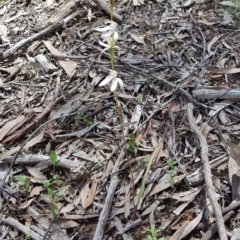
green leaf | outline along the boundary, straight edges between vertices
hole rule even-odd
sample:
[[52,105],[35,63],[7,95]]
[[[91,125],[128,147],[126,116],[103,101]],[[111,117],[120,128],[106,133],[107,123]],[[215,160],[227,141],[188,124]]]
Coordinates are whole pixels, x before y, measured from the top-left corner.
[[51,184],[50,181],[46,180],[45,181],[44,179],[43,184],[45,188],[49,188]]
[[18,175],[14,177],[16,181],[20,182],[25,185],[29,184],[30,183],[30,179],[31,178],[20,175]]
[[55,166],[57,162],[57,155],[55,151],[51,151],[50,154],[50,159],[53,165]]
[[130,147],[135,148],[136,147],[135,140],[135,136],[132,132],[129,137],[130,137],[131,140],[127,142]]

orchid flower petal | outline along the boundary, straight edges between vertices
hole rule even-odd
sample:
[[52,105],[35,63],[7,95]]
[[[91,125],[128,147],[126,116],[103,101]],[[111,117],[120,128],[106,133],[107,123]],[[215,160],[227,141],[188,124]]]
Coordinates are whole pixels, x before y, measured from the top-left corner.
[[104,46],[104,47],[109,49],[110,47],[111,46],[99,40],[99,44],[102,46]]
[[124,89],[124,85],[123,81],[119,78],[116,78],[117,82],[119,85],[121,90],[123,91]]
[[103,27],[95,28],[94,30],[101,32],[105,32],[110,30],[110,26],[105,26],[107,27]]
[[114,43],[116,43],[118,39],[118,32],[114,32],[113,37]]
[[109,48],[105,48],[101,51],[101,55],[106,51],[110,49],[110,46]]
[[108,31],[102,34],[101,36],[103,39],[107,39],[109,37],[114,33],[116,32],[109,30],[111,31]]
[[110,82],[111,80],[112,82],[113,77],[110,75],[109,75],[98,85],[100,86],[104,86]]
[[118,83],[116,78],[115,77],[112,81],[111,88],[110,88],[112,92],[117,88],[117,83]]

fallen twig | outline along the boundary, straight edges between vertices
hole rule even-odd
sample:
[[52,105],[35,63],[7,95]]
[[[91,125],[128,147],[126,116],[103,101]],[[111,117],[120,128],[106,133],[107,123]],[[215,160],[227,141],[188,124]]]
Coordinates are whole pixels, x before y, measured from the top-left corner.
[[20,223],[14,219],[10,217],[6,218],[0,219],[2,220],[0,221],[11,226],[17,229],[23,233],[25,234],[29,234],[30,235],[32,239],[37,240],[42,240],[43,238],[37,233],[33,231],[27,227]]
[[35,34],[34,35],[22,40],[1,54],[0,55],[0,60],[3,60],[12,56],[17,52],[17,50],[26,45],[42,37],[51,32],[53,32],[60,28],[65,26],[66,22],[67,24],[68,22],[79,14],[78,12],[75,12],[61,21],[53,25],[51,25],[40,32]]
[[93,240],[102,240],[103,238],[103,236],[108,219],[108,217],[112,203],[115,192],[119,182],[118,174],[114,174],[117,172],[118,172],[120,165],[125,154],[125,152],[123,149],[117,159],[113,168],[112,178],[111,179],[110,184],[106,198],[105,203],[101,212],[95,232]]
[[[69,159],[58,157],[57,166],[61,167],[62,168],[67,169],[71,172],[70,176],[71,180],[78,180],[85,177],[91,173],[86,169],[85,165],[86,165],[84,161],[73,161]],[[50,165],[52,165],[50,157],[46,155],[36,154],[31,154],[29,155],[21,155],[16,158],[15,163],[15,164],[24,165],[36,165],[35,167],[43,171],[47,170]],[[4,163],[12,163],[15,157],[11,156],[3,160]],[[91,164],[90,165],[94,165],[94,162]]]
[[238,89],[209,89],[205,87],[198,87],[194,92],[194,96],[199,99],[201,98],[202,99],[230,99],[228,100],[236,99],[234,100],[240,99],[240,90]]
[[195,120],[193,116],[193,105],[192,103],[188,103],[187,115],[189,124],[192,130],[196,135],[200,142],[201,148],[201,158],[203,163],[205,183],[206,183],[208,196],[210,200],[214,213],[216,221],[218,227],[218,231],[220,240],[226,240],[228,239],[226,234],[224,222],[221,211],[221,209],[217,201],[216,197],[216,193],[215,193],[212,181],[211,168],[208,157],[208,146],[205,138],[195,123]]
[[235,209],[236,208],[240,207],[240,201],[236,201],[238,202],[233,202],[227,207],[226,207],[222,210],[222,214],[224,214],[230,211]]
[[[211,240],[217,231],[218,226],[217,226],[216,222],[204,235],[201,239],[202,240]],[[224,222],[226,222],[234,213],[234,211],[230,211],[230,212],[226,214],[223,218]]]

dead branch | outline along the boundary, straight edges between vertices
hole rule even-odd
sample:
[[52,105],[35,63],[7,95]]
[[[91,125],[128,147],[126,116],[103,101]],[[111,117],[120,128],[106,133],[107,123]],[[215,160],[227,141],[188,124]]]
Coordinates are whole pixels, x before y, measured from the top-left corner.
[[[204,235],[201,239],[202,240],[211,240],[217,231],[217,227],[218,229],[216,222]],[[234,211],[230,211],[230,212],[226,214],[223,218],[224,222],[226,222],[234,213]]]
[[58,29],[65,26],[65,24],[69,22],[72,19],[80,13],[76,12],[75,12],[61,21],[54,23],[56,24],[51,25],[40,32],[35,34],[34,35],[22,40],[1,54],[0,55],[0,59],[1,61],[12,56],[16,53],[17,50],[26,45],[31,43],[36,40],[52,32],[54,32]]
[[209,197],[214,213],[216,221],[218,227],[218,231],[220,240],[226,240],[228,239],[226,234],[224,222],[221,211],[221,209],[217,201],[216,196],[213,185],[211,171],[211,167],[209,163],[208,154],[208,147],[207,142],[201,131],[199,129],[195,123],[195,120],[193,116],[193,105],[192,103],[188,103],[187,115],[189,124],[192,130],[196,135],[200,142],[201,148],[201,158],[203,163],[204,171],[204,177],[207,188],[208,197]]
[[5,140],[4,143],[12,143],[18,139],[22,136],[29,130],[33,127],[33,126],[38,125],[39,121],[47,115],[51,111],[52,107],[60,102],[63,98],[62,96],[58,98],[53,102],[52,102],[46,107],[44,111],[37,116],[34,120],[25,127],[24,128],[20,130],[16,133]]
[[33,231],[27,227],[20,223],[14,219],[10,217],[6,218],[1,219],[2,222],[11,226],[17,229],[23,233],[26,234],[30,234],[31,238],[35,240],[39,240],[43,239],[39,234]]
[[222,210],[223,215],[224,214],[232,210],[234,210],[239,207],[240,207],[240,201],[234,202],[236,201],[233,202],[227,207]]
[[[105,3],[103,0],[94,0],[95,3],[103,10],[108,14],[110,15],[110,9]],[[123,20],[122,15],[121,17],[118,13],[114,12],[113,13],[113,19],[120,24],[122,23],[122,18]]]
[[124,150],[122,150],[116,161],[114,166],[111,180],[110,184],[106,198],[105,203],[101,212],[95,232],[93,240],[102,240],[106,225],[108,220],[108,216],[111,208],[114,195],[119,182],[118,174],[115,172],[118,172],[120,165],[125,154]]
[[240,90],[238,89],[227,89],[223,90],[207,89],[203,87],[204,88],[199,88],[195,90],[194,94],[197,98],[210,99],[216,99],[214,98],[223,99],[240,99]]
[[[86,177],[90,175],[90,173],[86,168],[86,163],[83,161],[73,161],[70,159],[59,157],[57,162],[57,166],[66,169],[70,171],[70,176],[71,180],[78,180]],[[35,167],[43,171],[47,170],[50,165],[52,165],[51,161],[49,156],[45,155],[37,154],[32,154],[28,155],[21,155],[16,158],[15,163],[15,164],[24,165],[36,165]],[[3,160],[3,162],[7,163],[11,163],[14,159],[13,155]],[[89,164],[93,166],[94,163]]]

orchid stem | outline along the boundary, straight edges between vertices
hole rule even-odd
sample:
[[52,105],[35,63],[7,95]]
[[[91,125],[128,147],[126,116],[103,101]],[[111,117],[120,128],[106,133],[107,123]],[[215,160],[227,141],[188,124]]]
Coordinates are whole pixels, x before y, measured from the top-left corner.
[[115,3],[115,1],[114,0],[110,0],[110,18],[112,22],[113,20],[113,10]]
[[[126,158],[127,158],[130,170],[131,176],[132,190],[134,211],[133,215],[135,215],[132,217],[136,218],[136,213],[137,207],[134,201],[135,189],[133,173],[133,171],[130,160],[129,161],[128,155],[126,143],[124,132],[123,120],[122,117],[121,108],[119,104],[117,90],[115,90],[114,93],[114,97],[116,104],[116,108],[119,119],[120,124],[121,128],[122,136],[124,142],[125,152]],[[115,34],[112,34],[112,40],[110,46],[110,55],[111,67],[113,71],[114,69],[114,37],[113,35]],[[113,10],[115,2],[114,0],[110,0],[111,7],[110,8],[111,11],[110,16],[112,22],[113,20]]]

